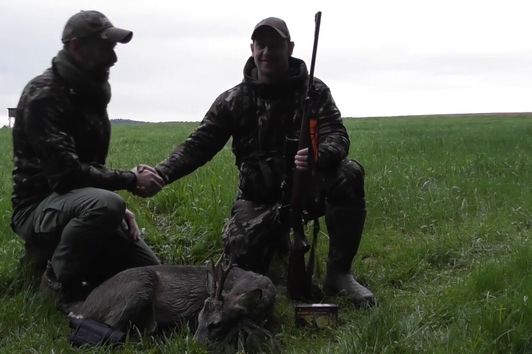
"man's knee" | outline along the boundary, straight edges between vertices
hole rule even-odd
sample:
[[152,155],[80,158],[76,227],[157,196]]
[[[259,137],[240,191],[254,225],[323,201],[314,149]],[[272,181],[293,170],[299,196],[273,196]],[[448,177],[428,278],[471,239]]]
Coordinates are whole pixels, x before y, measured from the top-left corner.
[[88,197],[81,202],[82,211],[80,216],[85,217],[101,224],[102,226],[107,225],[111,227],[115,227],[119,225],[125,214],[126,205],[124,200],[117,194],[113,192],[101,189],[93,188],[89,188],[85,191]]
[[238,200],[233,207],[232,212],[232,216],[224,228],[223,234],[224,250],[234,263],[245,269],[265,274],[268,269],[271,258],[280,241],[279,229],[279,224],[278,205],[269,205],[259,204],[243,200]]
[[345,159],[341,163],[337,170],[327,178],[328,185],[327,190],[327,200],[331,202],[351,201],[360,199],[365,197],[364,188],[364,169],[361,164],[354,160]]
[[125,215],[126,205],[125,201],[117,194],[112,192],[108,192],[103,196],[103,200],[105,204],[105,208],[107,217],[110,221],[114,223],[119,224]]

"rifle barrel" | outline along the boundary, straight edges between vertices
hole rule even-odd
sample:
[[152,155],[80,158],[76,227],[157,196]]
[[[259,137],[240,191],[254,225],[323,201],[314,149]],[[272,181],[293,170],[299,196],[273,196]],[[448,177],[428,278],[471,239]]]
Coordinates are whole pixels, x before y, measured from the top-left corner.
[[319,35],[321,20],[321,11],[318,11],[315,15],[315,30],[313,48],[311,63],[309,78],[308,92],[310,92],[310,90],[313,84],[315,63],[316,58]]

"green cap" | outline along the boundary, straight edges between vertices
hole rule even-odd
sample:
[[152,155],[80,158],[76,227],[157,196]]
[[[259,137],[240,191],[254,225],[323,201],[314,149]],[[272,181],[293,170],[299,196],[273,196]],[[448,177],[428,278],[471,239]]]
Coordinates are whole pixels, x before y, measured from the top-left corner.
[[258,29],[262,27],[269,27],[275,30],[280,37],[289,41],[290,41],[290,34],[287,26],[284,20],[276,17],[269,17],[262,20],[256,25],[252,34],[251,39],[255,39],[256,34]]
[[91,10],[92,11],[81,11],[69,18],[64,28],[62,36],[62,42],[66,43],[75,38],[85,38],[95,35],[99,35],[100,38],[113,42],[128,43],[131,39],[133,35],[132,31],[114,27],[107,17],[100,12]]

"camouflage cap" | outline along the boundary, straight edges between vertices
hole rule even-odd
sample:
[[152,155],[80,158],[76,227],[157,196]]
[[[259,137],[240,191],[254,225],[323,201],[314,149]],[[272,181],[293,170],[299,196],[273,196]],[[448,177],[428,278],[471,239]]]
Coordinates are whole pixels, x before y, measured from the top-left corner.
[[254,39],[258,29],[265,26],[274,29],[278,33],[280,37],[289,41],[290,41],[290,34],[287,26],[284,20],[274,17],[269,17],[260,21],[255,27],[251,37],[252,41]]
[[91,11],[81,11],[69,18],[64,28],[62,36],[62,42],[66,43],[75,38],[84,38],[99,34],[100,38],[113,42],[128,43],[131,39],[133,35],[132,31],[114,27],[107,17],[98,11],[89,10]]

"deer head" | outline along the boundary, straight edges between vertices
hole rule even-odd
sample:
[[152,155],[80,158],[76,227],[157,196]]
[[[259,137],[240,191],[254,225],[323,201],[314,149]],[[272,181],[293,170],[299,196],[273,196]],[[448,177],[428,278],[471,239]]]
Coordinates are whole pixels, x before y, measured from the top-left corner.
[[[223,259],[223,255],[214,266],[211,261],[211,271],[208,275],[207,285],[210,296],[204,301],[204,305],[198,316],[198,326],[196,331],[194,337],[198,341],[208,345],[217,343],[221,341],[227,342],[231,341],[230,337],[238,334],[239,322],[253,317],[253,309],[262,300],[262,290],[258,284],[249,278],[245,278],[231,279],[231,283],[224,289],[228,275],[232,268],[231,262]],[[242,272],[246,274],[251,272]]]

